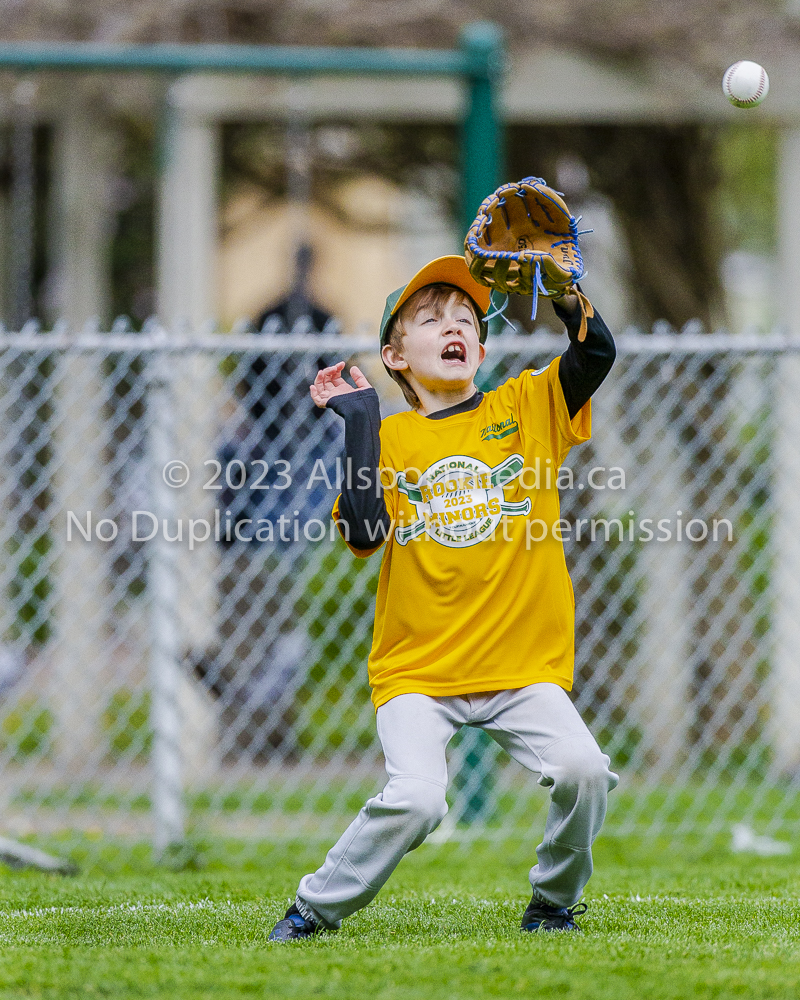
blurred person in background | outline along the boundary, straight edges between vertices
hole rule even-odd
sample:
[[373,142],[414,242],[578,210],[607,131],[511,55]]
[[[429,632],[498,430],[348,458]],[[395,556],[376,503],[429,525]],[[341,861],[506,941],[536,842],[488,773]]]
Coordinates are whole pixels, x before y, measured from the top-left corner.
[[[240,356],[230,378],[237,402],[236,417],[227,423],[218,457],[221,464],[219,510],[223,533],[219,589],[219,648],[194,666],[204,683],[223,702],[223,717],[229,736],[228,757],[262,761],[283,743],[283,753],[292,749],[285,741],[294,719],[293,697],[304,680],[309,663],[310,641],[304,626],[296,627],[294,605],[303,592],[293,592],[291,584],[314,573],[316,546],[304,538],[302,527],[315,517],[327,525],[333,500],[322,476],[315,476],[311,489],[307,486],[320,459],[333,483],[343,435],[339,425],[325,420],[325,412],[313,404],[306,386],[330,362],[325,356],[288,353]],[[311,300],[308,287],[313,261],[312,247],[302,243],[297,250],[292,286],[287,296],[264,311],[255,322],[259,332],[313,338],[339,332],[335,319]],[[267,520],[273,525],[271,540],[266,530],[256,531]]]

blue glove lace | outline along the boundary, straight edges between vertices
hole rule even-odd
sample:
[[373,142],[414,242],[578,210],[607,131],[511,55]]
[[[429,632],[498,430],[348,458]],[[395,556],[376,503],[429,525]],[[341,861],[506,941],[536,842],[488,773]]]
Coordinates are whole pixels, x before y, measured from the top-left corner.
[[[509,295],[505,293],[504,300],[501,306],[494,308],[494,311],[487,313],[484,318],[484,321],[488,323],[492,319],[498,317],[502,318],[506,325],[510,327],[512,331],[516,332],[516,328],[512,322],[504,315],[509,303]],[[494,306],[492,299],[494,292],[493,290],[490,296],[490,304]]]

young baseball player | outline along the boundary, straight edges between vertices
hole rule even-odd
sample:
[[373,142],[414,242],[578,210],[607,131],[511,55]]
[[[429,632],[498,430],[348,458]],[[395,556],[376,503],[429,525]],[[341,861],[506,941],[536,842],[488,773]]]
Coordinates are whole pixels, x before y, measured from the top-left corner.
[[383,361],[412,408],[381,421],[377,394],[357,367],[350,368],[355,388],[342,377],[343,362],[319,372],[310,391],[316,404],[333,410],[345,420],[345,453],[356,473],[333,507],[341,533],[356,556],[367,557],[385,543],[378,588],[369,676],[388,778],[384,789],[368,801],[317,871],[302,878],[293,904],[271,932],[270,941],[288,941],[340,926],[342,919],[369,904],[406,853],[418,847],[446,816],[446,746],[463,725],[479,726],[550,789],[551,806],[530,878],[533,896],[522,918],[522,930],[575,930],[579,899],[592,872],[591,847],[605,818],[607,794],[618,779],[567,695],[573,682],[574,600],[559,531],[559,499],[554,474],[572,446],[590,440],[590,397],[610,369],[616,354],[611,335],[597,312],[587,320],[583,342],[578,337],[582,312],[575,293],[554,302],[571,340],[566,352],[542,370],[528,370],[492,391],[478,392],[473,381],[483,358],[490,290],[473,279],[462,256],[435,259],[388,298],[380,332]]

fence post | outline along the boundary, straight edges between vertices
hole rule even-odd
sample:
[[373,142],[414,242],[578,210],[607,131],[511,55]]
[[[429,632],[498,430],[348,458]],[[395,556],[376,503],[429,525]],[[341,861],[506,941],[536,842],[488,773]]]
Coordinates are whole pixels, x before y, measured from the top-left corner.
[[[797,713],[800,706],[800,543],[797,527],[798,495],[800,488],[800,449],[797,444],[800,431],[800,356],[794,352],[778,356],[776,376],[774,483],[773,548],[775,559],[773,572],[775,649],[770,684],[772,703],[768,726],[776,768],[782,773],[794,777],[800,772],[800,740],[797,733]],[[787,331],[795,337],[800,335],[800,155],[800,126],[790,123],[780,133],[778,168],[779,278],[781,319]]]
[[[198,80],[187,77],[173,81],[166,96],[161,120],[158,243],[158,315],[165,328],[194,337],[214,325],[209,321],[216,313],[215,277],[217,233],[217,197],[221,150],[219,125],[193,110]],[[210,402],[221,389],[215,356],[192,351],[181,358],[181,378],[174,382],[171,398],[176,418],[171,457],[185,461],[192,470],[205,471],[204,462],[216,458],[217,417]],[[178,580],[176,600],[176,627],[182,650],[202,659],[217,644],[219,547],[212,540],[192,551],[180,546],[175,556],[174,572]],[[187,785],[206,773],[212,748],[216,747],[218,716],[209,696],[187,670],[179,678],[179,697],[183,715],[182,760]],[[178,518],[213,520],[216,494],[202,488],[203,476],[197,474],[172,498]]]
[[167,485],[163,475],[164,467],[173,459],[174,418],[169,357],[154,351],[148,359],[149,455],[152,513],[157,520],[156,534],[148,543],[147,579],[150,608],[151,648],[150,657],[151,711],[153,731],[152,767],[153,773],[154,847],[160,853],[172,844],[182,843],[184,836],[184,816],[182,791],[181,726],[179,703],[180,670],[178,640],[177,577],[177,548],[165,539],[164,523],[174,525],[176,505],[173,489]]
[[[103,370],[104,354],[69,350],[52,354],[57,366],[52,395],[55,405],[52,427],[51,485],[60,523],[54,535],[52,579],[57,597],[52,615],[54,683],[63,693],[52,700],[59,725],[58,753],[63,765],[89,777],[97,759],[109,751],[103,718],[110,693],[129,682],[124,662],[109,654],[109,647],[119,639],[119,628],[112,613],[115,576],[111,569],[119,550],[96,536],[85,542],[80,536],[66,543],[66,511],[91,512],[95,523],[116,513],[107,451],[110,434],[107,409],[113,398],[112,384]],[[92,91],[75,86],[64,100],[56,125],[52,150],[52,227],[50,237],[55,294],[51,309],[74,331],[95,329],[107,312],[110,265],[111,210],[108,195],[115,165],[113,142],[108,123],[92,105]]]

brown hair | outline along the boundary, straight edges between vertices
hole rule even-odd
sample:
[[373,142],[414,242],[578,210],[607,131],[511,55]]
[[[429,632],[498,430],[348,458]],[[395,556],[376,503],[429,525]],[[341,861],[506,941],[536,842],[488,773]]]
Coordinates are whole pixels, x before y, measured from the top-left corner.
[[[434,283],[423,287],[410,296],[393,318],[385,342],[400,354],[405,331],[404,324],[415,316],[422,309],[430,308],[438,320],[441,316],[448,301],[455,295],[473,312],[479,332],[482,317],[472,298],[459,287],[443,283]],[[402,373],[385,366],[389,375],[400,387],[407,403],[413,409],[420,409],[420,401],[416,393]]]

